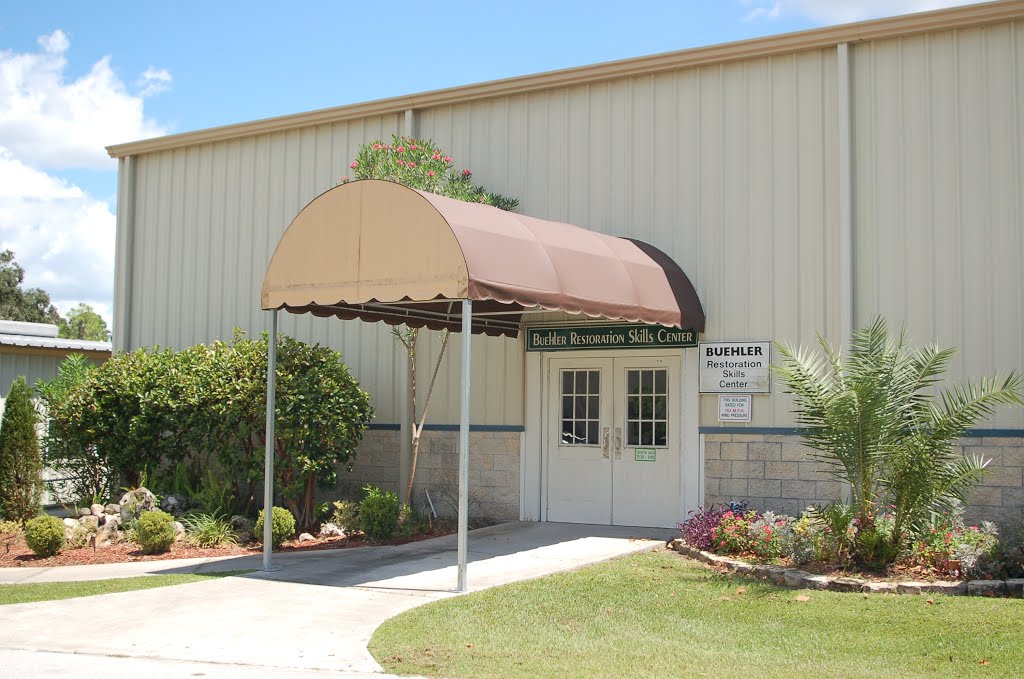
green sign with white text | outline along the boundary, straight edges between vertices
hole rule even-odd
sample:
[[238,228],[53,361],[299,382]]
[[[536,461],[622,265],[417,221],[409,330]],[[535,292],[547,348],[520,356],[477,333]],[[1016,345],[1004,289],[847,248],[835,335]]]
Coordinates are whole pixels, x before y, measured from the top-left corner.
[[635,461],[641,462],[652,461],[656,461],[656,449],[652,448],[635,448]]
[[630,324],[628,325],[602,325],[558,327],[531,327],[526,330],[527,351],[557,351],[611,349],[670,348],[697,347],[697,332],[691,329],[681,329],[654,325]]

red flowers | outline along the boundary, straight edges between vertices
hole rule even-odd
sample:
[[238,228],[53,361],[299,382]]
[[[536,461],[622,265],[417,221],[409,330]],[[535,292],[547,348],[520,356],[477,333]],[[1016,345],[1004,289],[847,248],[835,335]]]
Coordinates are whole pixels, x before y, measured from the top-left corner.
[[359,164],[358,163],[357,161],[353,161],[353,162],[349,164],[349,167],[353,169],[357,168]]
[[399,146],[395,149],[398,153],[402,153],[405,151],[405,147],[401,146]]
[[471,173],[469,169],[464,169],[462,172],[463,175],[468,177],[469,175],[470,177]]

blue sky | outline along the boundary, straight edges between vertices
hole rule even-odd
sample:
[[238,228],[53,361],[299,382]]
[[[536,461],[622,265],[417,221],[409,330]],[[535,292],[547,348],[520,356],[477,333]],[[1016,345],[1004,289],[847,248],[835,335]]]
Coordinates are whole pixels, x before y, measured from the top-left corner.
[[86,300],[111,321],[116,168],[102,147],[136,139],[532,73],[966,3],[953,0],[783,0],[541,1],[353,2],[198,2],[183,0],[176,3],[50,1],[13,3],[0,10],[0,249],[12,248],[27,273],[26,284],[46,288],[62,310]]

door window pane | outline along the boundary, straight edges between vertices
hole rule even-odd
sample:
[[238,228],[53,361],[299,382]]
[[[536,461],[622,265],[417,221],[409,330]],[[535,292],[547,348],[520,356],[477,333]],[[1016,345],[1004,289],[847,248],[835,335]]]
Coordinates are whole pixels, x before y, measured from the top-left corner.
[[600,393],[600,370],[563,370],[561,381],[562,416],[561,421],[561,445],[572,445],[595,446],[599,445]]
[[668,402],[668,378],[666,369],[628,369],[626,376],[627,393],[626,398],[626,446],[651,446],[666,447],[668,438],[668,420],[667,416],[670,406]]

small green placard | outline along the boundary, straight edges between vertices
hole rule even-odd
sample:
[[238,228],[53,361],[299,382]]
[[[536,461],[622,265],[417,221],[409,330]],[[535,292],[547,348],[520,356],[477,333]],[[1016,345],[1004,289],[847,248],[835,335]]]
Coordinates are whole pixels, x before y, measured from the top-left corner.
[[652,448],[635,448],[635,461],[656,461],[656,449]]
[[526,334],[526,351],[560,351],[598,349],[678,348],[697,346],[697,332],[691,329],[681,329],[655,325],[633,324],[629,325],[602,325],[559,327],[540,327],[528,328]]

